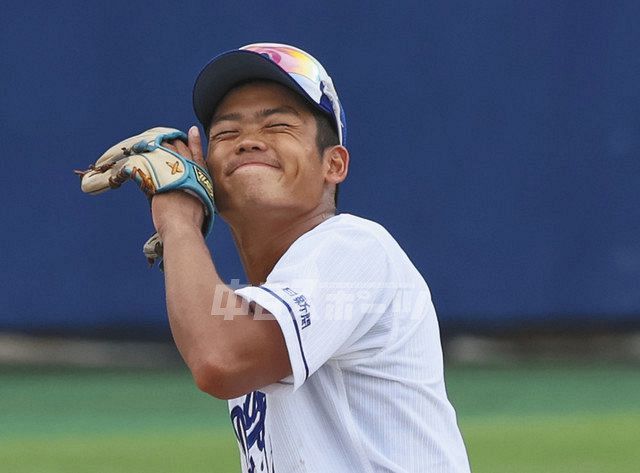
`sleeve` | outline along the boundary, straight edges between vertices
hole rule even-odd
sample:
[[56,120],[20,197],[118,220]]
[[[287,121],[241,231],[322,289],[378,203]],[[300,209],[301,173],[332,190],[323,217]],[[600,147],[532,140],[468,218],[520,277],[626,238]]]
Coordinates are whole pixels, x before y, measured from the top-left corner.
[[369,330],[383,314],[389,305],[395,291],[386,252],[374,236],[361,232],[354,232],[349,234],[324,232],[306,237],[303,241],[296,242],[276,265],[265,284],[240,289],[235,292],[250,302],[254,302],[268,311],[277,319],[284,337],[292,368],[292,375],[263,390],[268,392],[297,390],[313,373],[331,358],[349,355],[351,349]]

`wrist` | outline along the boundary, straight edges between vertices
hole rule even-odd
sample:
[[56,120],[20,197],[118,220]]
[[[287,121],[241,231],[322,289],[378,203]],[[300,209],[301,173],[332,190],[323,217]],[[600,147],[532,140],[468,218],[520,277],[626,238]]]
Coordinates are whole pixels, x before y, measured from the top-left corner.
[[163,241],[169,235],[176,234],[180,235],[194,233],[200,234],[203,220],[204,220],[204,209],[201,201],[197,198],[185,192],[179,191],[173,191],[165,193],[154,195],[151,202],[153,223],[157,231],[160,235]]
[[198,226],[191,224],[186,224],[183,222],[177,222],[173,223],[169,222],[167,224],[160,226],[157,230],[159,235],[164,244],[165,245],[172,240],[182,240],[195,237],[203,239],[202,230]]

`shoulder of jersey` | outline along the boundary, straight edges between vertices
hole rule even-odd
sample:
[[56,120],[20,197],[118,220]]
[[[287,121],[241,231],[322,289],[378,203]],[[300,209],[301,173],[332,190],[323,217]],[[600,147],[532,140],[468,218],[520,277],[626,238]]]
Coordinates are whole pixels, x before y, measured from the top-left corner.
[[337,228],[343,229],[353,234],[369,235],[383,242],[389,239],[393,240],[393,238],[385,228],[380,224],[374,221],[364,218],[349,214],[339,214],[329,223],[330,227],[328,228],[333,230]]

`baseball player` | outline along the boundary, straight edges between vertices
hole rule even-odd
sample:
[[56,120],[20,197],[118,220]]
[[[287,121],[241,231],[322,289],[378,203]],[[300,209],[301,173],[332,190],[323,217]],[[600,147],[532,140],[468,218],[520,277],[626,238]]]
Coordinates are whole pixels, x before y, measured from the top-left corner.
[[336,213],[337,187],[347,176],[350,160],[346,146],[346,119],[332,80],[317,59],[297,48],[285,44],[259,43],[221,54],[204,67],[193,88],[194,109],[209,139],[206,159],[197,126],[187,133],[148,131],[152,138],[132,147],[116,145],[129,156],[159,150],[171,157],[156,170],[144,171],[141,163],[118,176],[133,177],[146,189],[154,185],[150,176],[160,172],[180,174],[183,167],[197,177],[208,170],[213,182],[216,212],[229,224],[250,285],[239,289],[228,287],[220,277],[204,240],[213,218],[213,207],[207,203],[207,194],[195,185],[180,193],[178,184],[167,185],[152,198],[152,214],[164,267],[168,315],[174,339],[199,388],[215,397],[228,399],[231,421],[238,441],[243,472],[302,472],[315,473],[392,472],[469,473],[469,464],[454,410],[446,395],[438,324],[427,284],[391,235],[381,225],[353,215]]

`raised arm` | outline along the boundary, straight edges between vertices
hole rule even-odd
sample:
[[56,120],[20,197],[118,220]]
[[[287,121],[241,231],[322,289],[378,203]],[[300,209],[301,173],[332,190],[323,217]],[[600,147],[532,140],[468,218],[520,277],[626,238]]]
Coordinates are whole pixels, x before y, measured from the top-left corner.
[[[171,192],[155,196],[152,201],[152,211],[154,224],[164,243],[164,266],[167,310],[172,333],[177,346],[200,389],[216,397],[225,399],[234,398],[278,381],[291,374],[291,367],[282,332],[276,320],[258,307],[260,317],[254,317],[257,308],[249,305],[224,283],[217,272],[201,231],[203,208],[199,200],[184,192]],[[201,141],[196,127],[192,127],[189,133],[189,147],[178,141],[172,144],[180,154],[204,166]]]

